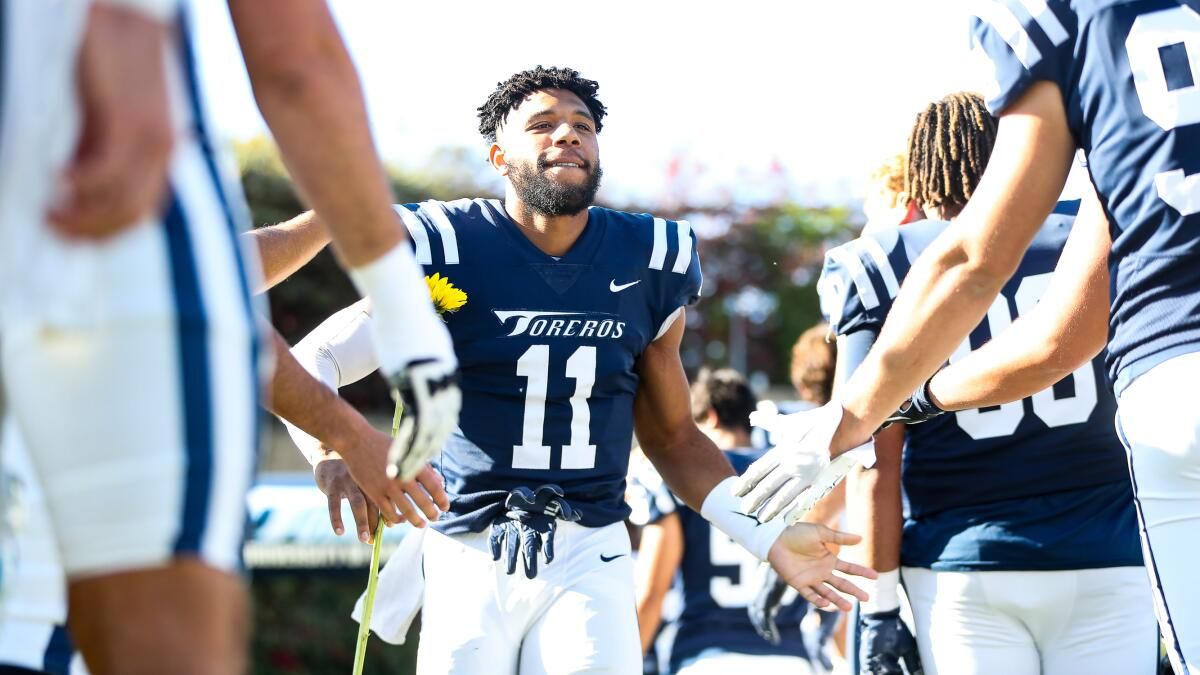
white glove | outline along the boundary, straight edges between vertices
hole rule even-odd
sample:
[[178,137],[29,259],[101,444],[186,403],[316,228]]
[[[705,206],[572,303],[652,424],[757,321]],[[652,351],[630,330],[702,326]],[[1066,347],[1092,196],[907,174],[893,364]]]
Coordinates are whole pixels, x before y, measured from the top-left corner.
[[407,244],[401,243],[380,258],[366,265],[348,271],[361,293],[370,297],[372,302],[370,330],[381,371],[391,388],[393,398],[405,405],[402,420],[389,454],[389,476],[410,480],[441,450],[445,441],[456,427],[461,406],[461,394],[457,382],[457,363],[448,329],[435,311],[421,272]]
[[792,521],[804,513],[794,514],[803,505],[798,498],[810,487],[819,482],[819,488],[812,491],[811,500],[802,500],[809,506],[838,482],[849,469],[848,462],[858,462],[870,467],[874,462],[873,440],[853,450],[852,459],[840,461],[827,472],[825,468],[830,467],[829,449],[832,438],[841,421],[843,411],[840,403],[833,401],[817,409],[786,415],[765,411],[752,412],[751,423],[769,432],[776,445],[748,468],[734,487],[735,494],[744,497],[741,505],[744,513],[758,513],[759,520],[766,523],[787,510]]
[[394,399],[403,402],[403,413],[397,433],[389,450],[388,477],[411,481],[435,455],[440,452],[446,440],[456,428],[461,405],[461,392],[457,383],[457,369],[454,365],[436,361],[410,362],[408,369],[387,377]]

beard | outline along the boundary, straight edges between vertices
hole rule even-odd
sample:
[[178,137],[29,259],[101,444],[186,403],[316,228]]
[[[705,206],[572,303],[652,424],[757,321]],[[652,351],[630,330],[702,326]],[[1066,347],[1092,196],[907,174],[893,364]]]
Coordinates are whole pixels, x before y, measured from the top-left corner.
[[545,173],[548,168],[543,158],[539,158],[535,164],[527,162],[509,163],[513,170],[510,175],[512,184],[518,196],[528,209],[536,213],[547,217],[572,216],[581,212],[593,204],[603,173],[599,163],[588,162],[583,168],[587,173],[587,179],[581,184],[566,184],[555,181]]

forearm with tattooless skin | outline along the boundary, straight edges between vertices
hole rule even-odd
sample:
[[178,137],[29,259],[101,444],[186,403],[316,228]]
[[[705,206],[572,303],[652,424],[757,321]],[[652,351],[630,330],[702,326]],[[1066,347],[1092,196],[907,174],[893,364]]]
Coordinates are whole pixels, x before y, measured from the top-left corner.
[[661,623],[663,602],[671,586],[682,559],[683,549],[683,536],[678,514],[673,513],[665,516],[657,522],[643,527],[637,562],[637,615],[643,655],[647,652],[653,644]]
[[964,358],[938,372],[931,380],[929,390],[934,402],[946,410],[961,410],[1001,404],[1028,397],[1053,385],[1087,363],[1104,348],[1108,335],[1109,293],[1108,256],[1110,241],[1107,217],[1093,190],[1085,197],[1053,276],[1037,305],[996,337]]
[[263,287],[254,289],[254,293],[260,293],[273,287],[289,277],[309,262],[325,247],[329,240],[328,230],[313,211],[308,211],[286,222],[249,231],[243,235],[253,242],[259,253],[262,269]]
[[696,512],[701,512],[704,500],[719,482],[736,474],[728,460],[712,441],[698,429],[691,415],[689,386],[678,355],[685,323],[681,316],[666,333],[647,347],[637,364],[640,383],[634,405],[634,427],[640,447],[673,492]]
[[370,424],[336,393],[305,370],[293,356],[286,341],[277,332],[273,332],[273,344],[276,366],[269,390],[269,410],[329,447],[338,448],[348,447],[341,440],[348,437],[361,437],[363,429]]
[[1075,150],[1057,87],[1045,82],[1034,85],[1001,119],[994,151],[982,180],[960,217],[919,257],[907,276],[874,348],[840,393],[845,414],[831,445],[831,455],[836,456],[864,442],[895,409],[943,363],[984,316],[990,304],[1010,276],[1055,203],[1065,181]]
[[230,11],[259,107],[303,196],[330,227],[337,252],[347,267],[359,267],[376,260],[406,238],[404,228],[392,207],[392,193],[369,128],[362,88],[356,71],[324,0],[229,0]]
[[[846,530],[862,534],[862,542],[845,550],[844,557],[882,572],[892,571],[899,567],[903,520],[900,494],[901,462],[905,432],[904,425],[894,425],[875,435],[876,464],[868,470],[859,466],[848,473],[845,480]],[[875,340],[875,333],[870,330],[861,330],[838,338],[837,358],[834,381],[836,392],[861,364]]]
[[901,457],[905,432],[904,425],[894,425],[875,435],[876,463],[870,470],[858,466],[846,476],[846,530],[861,533],[863,538],[860,544],[845,550],[843,557],[882,572],[898,569],[900,562],[900,549],[903,524],[900,489]]

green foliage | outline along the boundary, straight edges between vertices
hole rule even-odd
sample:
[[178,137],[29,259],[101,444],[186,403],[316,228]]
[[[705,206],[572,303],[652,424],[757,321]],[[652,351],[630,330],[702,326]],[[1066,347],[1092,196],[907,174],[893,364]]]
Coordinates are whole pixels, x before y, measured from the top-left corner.
[[[356,301],[358,294],[328,248],[301,270],[268,292],[273,326],[293,345],[332,313]],[[276,147],[270,139],[261,137],[235,144],[234,149],[241,173],[242,187],[250,208],[251,221],[255,228],[284,222],[307,210],[294,187]],[[398,202],[409,203],[433,199],[447,200],[465,197],[492,196],[495,191],[486,186],[483,171],[487,168],[481,157],[473,159],[467,150],[451,148],[439,153],[422,170],[413,172],[391,171],[392,188]],[[390,401],[381,378],[372,377],[343,389],[341,394],[360,408],[390,410]]]
[[821,321],[815,288],[826,249],[851,237],[850,213],[844,208],[813,208],[792,204],[781,204],[768,208],[723,217],[725,226],[701,240],[700,253],[705,276],[703,300],[689,318],[689,331],[685,341],[685,362],[690,368],[703,364],[715,366],[731,365],[748,373],[764,373],[772,383],[787,383],[788,357],[792,343],[807,328]]

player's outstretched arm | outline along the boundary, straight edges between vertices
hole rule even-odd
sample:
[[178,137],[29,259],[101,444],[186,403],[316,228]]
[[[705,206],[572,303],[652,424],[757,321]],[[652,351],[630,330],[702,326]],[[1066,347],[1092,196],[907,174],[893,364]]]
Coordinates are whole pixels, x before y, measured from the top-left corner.
[[838,532],[820,525],[798,524],[786,528],[782,520],[760,524],[755,517],[740,510],[740,500],[732,494],[736,477],[725,455],[696,426],[691,416],[688,384],[679,355],[685,320],[682,312],[671,327],[644,351],[637,366],[640,382],[634,408],[634,428],[643,451],[675,494],[719,529],[762,560],[768,560],[784,580],[806,599],[821,608],[832,603],[845,610],[851,606],[837,591],[865,599],[866,594],[851,582],[832,573],[836,570],[844,574],[875,577],[874,571],[839,559],[828,547],[832,544],[854,544],[859,538],[855,535]]
[[229,0],[229,7],[258,105],[281,150],[282,156],[304,199],[320,213],[331,228],[339,255],[348,266],[357,267],[371,262],[405,239],[404,230],[392,208],[392,195],[369,128],[360,80],[324,0]]
[[309,262],[329,243],[329,232],[314,211],[308,211],[282,223],[251,230],[243,234],[257,249],[261,261],[263,285],[253,291],[259,293],[268,290],[289,277]]
[[1094,190],[1088,189],[1050,284],[1036,307],[978,350],[935,374],[927,387],[933,401],[944,410],[958,410],[998,405],[1030,396],[1055,384],[1092,359],[1104,348],[1108,338],[1109,290],[1108,255],[1111,243],[1107,217]]
[[394,397],[403,401],[407,412],[389,454],[389,462],[402,478],[413,478],[442,445],[456,426],[462,397],[457,385],[457,361],[447,329],[436,315],[398,214],[393,210],[391,190],[371,137],[359,79],[324,0],[229,0],[230,11],[260,109],[279,144],[282,156],[304,197],[330,229],[336,250],[361,294],[371,297],[375,307],[371,338]]
[[840,398],[845,411],[830,451],[834,456],[865,441],[899,405],[944,362],[978,322],[1016,267],[1028,245],[1051,210],[1063,186],[1076,148],[1068,128],[1063,104],[1056,84],[1041,82],[1033,85],[1000,119],[994,151],[979,186],[957,221],[922,254],[907,276],[874,349],[843,390]]
[[91,5],[83,36],[76,73],[80,99],[82,126],[76,148],[60,179],[60,192],[48,215],[52,227],[65,236],[84,239],[102,239],[142,221],[161,205],[173,143],[165,70],[169,30],[166,21],[176,2],[125,2],[96,2]]

